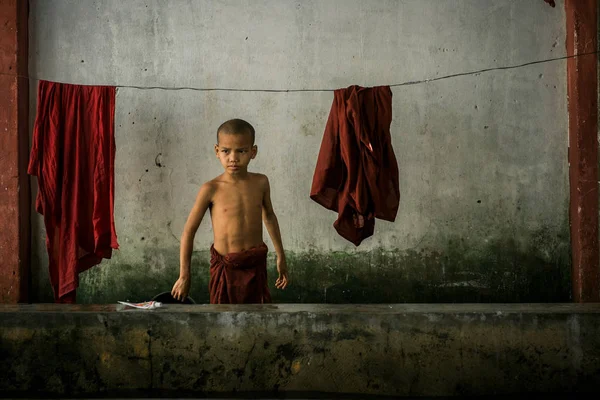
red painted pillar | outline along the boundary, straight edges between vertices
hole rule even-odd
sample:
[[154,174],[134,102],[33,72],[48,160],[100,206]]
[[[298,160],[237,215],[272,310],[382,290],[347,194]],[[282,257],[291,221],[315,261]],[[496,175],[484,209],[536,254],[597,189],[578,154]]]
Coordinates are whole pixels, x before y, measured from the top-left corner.
[[0,0],[0,303],[28,302],[30,259],[30,198],[29,181],[26,171],[28,156],[28,82],[27,78],[28,66],[28,0]]
[[[590,54],[567,59],[567,82],[569,125],[569,136],[570,216],[571,226],[573,294],[575,302],[600,302],[600,281],[598,227],[598,101],[597,54]],[[598,7],[597,0],[565,0],[567,40],[566,41],[567,55],[575,55],[595,52],[597,48],[597,37]]]

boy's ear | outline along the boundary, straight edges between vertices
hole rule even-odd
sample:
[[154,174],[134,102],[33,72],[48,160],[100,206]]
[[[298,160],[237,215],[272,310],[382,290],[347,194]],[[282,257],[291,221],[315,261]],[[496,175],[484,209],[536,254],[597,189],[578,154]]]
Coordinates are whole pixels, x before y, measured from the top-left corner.
[[219,148],[218,144],[215,144],[214,146],[215,154],[218,158]]
[[251,159],[254,159],[256,157],[257,153],[258,150],[257,145],[253,145],[252,148]]

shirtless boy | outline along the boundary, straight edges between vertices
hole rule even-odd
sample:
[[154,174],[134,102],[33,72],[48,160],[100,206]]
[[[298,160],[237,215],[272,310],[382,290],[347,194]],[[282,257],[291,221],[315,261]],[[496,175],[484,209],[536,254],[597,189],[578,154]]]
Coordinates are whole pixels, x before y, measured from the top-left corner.
[[217,142],[215,152],[226,172],[202,185],[184,228],[181,239],[180,258],[180,275],[171,292],[172,296],[178,300],[184,300],[189,293],[191,280],[190,267],[194,236],[207,210],[210,209],[214,238],[211,254],[209,287],[211,304],[258,303],[269,303],[271,299],[267,283],[266,268],[267,248],[263,241],[263,221],[272,240],[276,252],[278,276],[275,286],[279,289],[285,289],[289,282],[286,262],[278,222],[271,203],[269,181],[265,175],[248,172],[248,164],[257,156],[257,147],[254,143],[255,139],[255,130],[248,122],[238,119],[232,119],[222,124],[217,131]]

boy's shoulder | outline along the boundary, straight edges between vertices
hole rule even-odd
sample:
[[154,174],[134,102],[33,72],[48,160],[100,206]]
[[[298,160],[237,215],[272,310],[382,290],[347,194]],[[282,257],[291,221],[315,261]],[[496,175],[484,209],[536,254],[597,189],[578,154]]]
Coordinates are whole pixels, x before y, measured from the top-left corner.
[[259,173],[249,173],[249,174],[254,181],[259,182],[268,182],[268,178],[265,174]]
[[219,183],[222,182],[221,176],[217,176],[217,177],[205,182],[200,186],[199,191],[199,192],[209,196],[214,194],[217,190],[219,186]]
[[261,190],[262,191],[268,191],[270,185],[268,177],[264,174],[258,173],[252,173],[252,178],[257,189]]

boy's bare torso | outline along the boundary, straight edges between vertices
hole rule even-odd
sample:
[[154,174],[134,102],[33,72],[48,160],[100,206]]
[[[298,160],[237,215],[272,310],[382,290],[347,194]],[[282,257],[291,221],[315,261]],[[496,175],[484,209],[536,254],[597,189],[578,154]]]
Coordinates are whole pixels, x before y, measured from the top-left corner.
[[212,226],[214,235],[214,248],[220,254],[225,255],[229,253],[239,252],[258,246],[263,243],[263,234],[262,213],[264,202],[266,176],[249,172],[246,178],[232,181],[224,174],[214,179],[209,182],[212,194],[209,208],[211,215]]
[[191,259],[194,237],[207,210],[210,210],[212,223],[214,250],[222,255],[242,252],[263,244],[263,222],[271,238],[277,257],[278,278],[275,282],[275,287],[284,290],[288,283],[287,266],[278,222],[271,203],[269,181],[265,175],[247,172],[250,161],[256,157],[257,147],[254,143],[254,128],[243,120],[234,119],[226,122],[218,130],[217,138],[218,142],[215,146],[215,154],[226,172],[201,186],[182,233],[180,252],[180,275],[171,292],[172,296],[179,301],[185,299],[190,290]]

